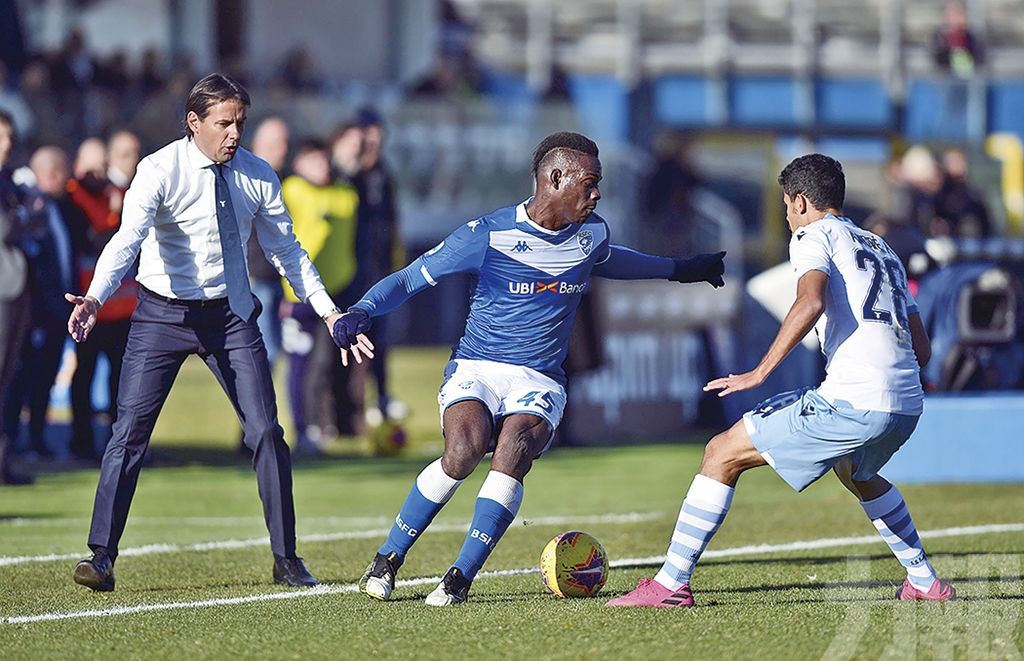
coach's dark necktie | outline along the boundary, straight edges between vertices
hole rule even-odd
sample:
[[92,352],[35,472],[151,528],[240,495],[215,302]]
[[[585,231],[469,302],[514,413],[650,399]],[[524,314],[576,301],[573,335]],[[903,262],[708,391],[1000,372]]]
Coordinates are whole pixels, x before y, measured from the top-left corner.
[[230,309],[243,320],[248,320],[255,308],[248,279],[241,238],[233,208],[228,184],[225,177],[223,164],[214,164],[216,176],[216,198],[218,227],[221,245],[224,271]]

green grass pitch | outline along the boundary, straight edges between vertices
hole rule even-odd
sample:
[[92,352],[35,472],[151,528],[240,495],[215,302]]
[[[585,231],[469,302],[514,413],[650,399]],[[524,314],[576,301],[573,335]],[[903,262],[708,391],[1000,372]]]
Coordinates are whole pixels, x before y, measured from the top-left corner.
[[[83,555],[97,472],[86,470],[44,473],[33,487],[0,489],[0,659],[79,658],[653,658],[673,656],[700,658],[1020,658],[1024,647],[1024,485],[907,485],[902,488],[920,531],[939,533],[924,540],[935,567],[956,585],[963,599],[947,604],[900,604],[891,598],[904,573],[853,500],[831,476],[796,495],[767,467],[743,476],[732,509],[694,578],[696,609],[663,611],[604,609],[605,598],[624,592],[658,569],[653,558],[664,552],[682,497],[701,457],[699,444],[554,450],[534,466],[520,515],[484,568],[524,572],[479,577],[465,607],[433,610],[421,601],[458,552],[485,466],[469,479],[410,554],[399,578],[421,580],[399,587],[392,603],[373,602],[352,590],[420,468],[440,450],[434,395],[446,353],[441,350],[400,350],[392,361],[398,396],[412,406],[409,452],[399,459],[369,459],[356,441],[341,442],[328,460],[296,460],[295,487],[301,555],[326,588],[301,592],[274,586],[254,478],[244,459],[234,453],[238,430],[225,398],[201,365],[189,362],[178,381],[155,435],[156,462],[144,470],[121,549],[142,549],[118,559],[116,592],[96,595],[70,581],[75,558]],[[616,567],[598,598],[562,601],[546,594],[535,568],[546,540],[567,529],[585,529],[602,541]],[[632,558],[644,566],[620,566]]]

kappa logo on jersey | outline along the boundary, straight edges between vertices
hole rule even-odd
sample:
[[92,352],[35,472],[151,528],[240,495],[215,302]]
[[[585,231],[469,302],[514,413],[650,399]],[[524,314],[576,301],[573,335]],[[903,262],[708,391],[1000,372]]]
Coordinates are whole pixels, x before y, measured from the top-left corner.
[[476,219],[468,222],[467,225],[470,229],[471,231],[475,232],[475,229],[480,225],[482,221],[480,219]]
[[524,240],[516,243],[510,250],[510,252],[517,253],[523,253],[528,251],[532,251],[532,249],[528,243]]
[[593,248],[593,244],[594,240],[592,231],[588,230],[581,230],[577,235],[578,244],[582,252],[586,255],[590,255]]
[[552,283],[536,282],[509,282],[509,292],[513,294],[525,295],[534,294],[542,294],[546,292],[556,294],[580,294],[585,292],[587,287],[587,282],[577,284],[561,281],[550,282]]

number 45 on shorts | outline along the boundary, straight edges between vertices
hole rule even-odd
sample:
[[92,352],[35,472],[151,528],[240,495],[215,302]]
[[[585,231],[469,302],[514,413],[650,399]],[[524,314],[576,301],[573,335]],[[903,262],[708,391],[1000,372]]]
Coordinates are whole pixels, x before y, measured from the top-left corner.
[[546,413],[551,412],[555,405],[550,393],[546,391],[529,391],[515,403],[538,408]]

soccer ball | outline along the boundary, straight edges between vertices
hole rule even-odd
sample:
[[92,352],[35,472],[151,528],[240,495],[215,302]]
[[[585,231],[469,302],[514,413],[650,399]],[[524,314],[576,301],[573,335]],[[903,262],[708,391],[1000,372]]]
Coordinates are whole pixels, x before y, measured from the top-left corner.
[[558,597],[577,598],[595,596],[606,582],[608,574],[608,562],[606,553],[600,542],[590,534],[578,531],[569,531],[556,536],[547,543],[541,555],[540,565],[542,579],[548,590]]
[[404,451],[407,441],[405,431],[399,423],[391,420],[386,420],[371,428],[369,432],[369,437],[372,455],[382,457],[394,457],[399,455]]

